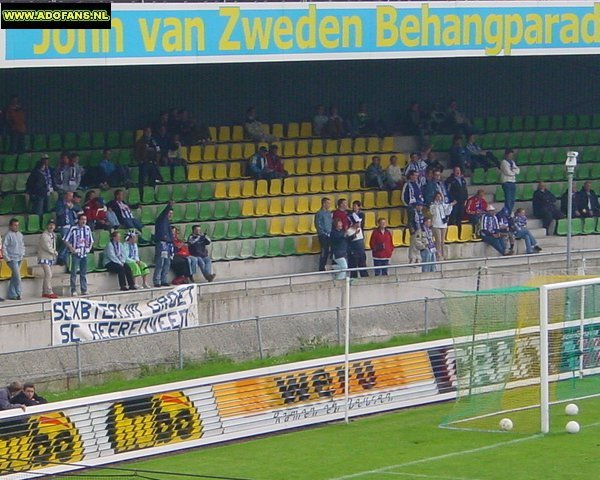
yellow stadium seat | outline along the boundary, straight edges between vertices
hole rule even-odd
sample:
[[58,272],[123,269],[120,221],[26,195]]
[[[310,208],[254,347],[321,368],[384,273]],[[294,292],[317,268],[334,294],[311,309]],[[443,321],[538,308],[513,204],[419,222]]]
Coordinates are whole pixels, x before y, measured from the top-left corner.
[[364,137],[359,137],[354,139],[353,150],[353,152],[358,154],[367,152],[366,151],[366,142]]
[[302,122],[300,128],[300,136],[304,138],[312,137],[312,124],[309,122]]
[[366,213],[365,211],[364,229],[370,230],[376,228],[377,224],[376,223],[376,216],[374,211],[367,211]]
[[301,157],[303,157],[309,155],[308,141],[306,140],[298,140],[296,144],[296,156]]
[[284,198],[282,214],[289,215],[296,213],[295,198],[291,196]]
[[379,141],[379,137],[369,137],[367,143],[367,152],[372,153],[376,153],[380,151]]
[[391,209],[391,210],[388,222],[389,227],[394,228],[400,227],[402,224],[401,213],[399,209],[395,208],[396,209]]
[[227,142],[231,141],[231,130],[229,126],[220,126],[218,130],[218,141],[223,142]]
[[34,275],[31,274],[29,269],[27,260],[23,259],[20,266],[20,274],[21,278],[34,278]]
[[380,164],[381,168],[385,170],[386,169],[389,167],[390,163],[390,155],[388,154],[383,154],[385,155],[380,155]]
[[327,174],[335,172],[335,162],[333,157],[326,157],[323,159],[322,168],[322,173]]
[[377,208],[387,208],[390,206],[389,203],[389,195],[387,191],[379,191],[377,192],[376,193],[375,204]]
[[401,224],[403,225],[407,225],[408,223],[408,213],[407,209],[404,209],[404,208],[400,210],[401,220]]
[[338,143],[337,139],[328,139],[326,140],[325,149],[325,153],[329,155],[335,155],[339,153]]
[[268,210],[268,215],[276,216],[282,214],[282,202],[280,198],[275,198],[270,200]]
[[257,150],[254,144],[250,143],[245,143],[243,149],[243,158],[245,159],[249,159],[256,151]]
[[229,154],[229,146],[225,144],[221,144],[217,146],[216,157],[217,160],[225,161],[230,159]]
[[361,172],[365,171],[365,160],[363,155],[353,155],[352,157],[352,161],[350,169],[350,171],[357,172]]
[[380,218],[385,219],[388,223],[389,225],[389,214],[388,210],[379,210],[375,212],[376,219],[376,227],[378,224],[378,222]]
[[446,232],[446,237],[445,239],[446,243],[454,243],[459,241],[458,233],[458,229],[456,225],[449,225]]
[[324,153],[323,146],[323,141],[320,139],[313,139],[311,143],[311,155],[321,155]]
[[348,156],[339,156],[337,159],[336,169],[335,171],[339,173],[345,173],[349,171],[350,171],[350,167],[349,158]]
[[391,207],[398,207],[402,205],[403,204],[401,196],[401,190],[393,190],[392,192],[390,204]]
[[269,226],[269,235],[274,236],[279,236],[283,234],[283,223],[281,218],[277,217],[270,219]]
[[269,202],[267,199],[261,198],[256,200],[254,215],[260,217],[268,215],[269,211]]
[[242,177],[241,170],[241,163],[239,162],[234,162],[230,164],[229,169],[229,178],[232,179],[238,179]]
[[[254,197],[255,195],[255,184],[254,180],[246,180],[242,182],[241,197],[245,198]],[[232,198],[236,198],[234,197],[229,197]]]
[[360,175],[356,174],[350,174],[349,176],[349,180],[348,189],[352,191],[356,190],[360,190],[362,188],[361,185]]
[[214,180],[215,178],[214,168],[214,164],[204,164],[206,165],[202,165],[201,174],[201,180],[206,181]]
[[188,168],[188,175],[187,177],[189,182],[196,182],[200,181],[200,165],[190,165]]
[[284,137],[283,129],[283,125],[278,123],[272,125],[272,135],[278,138],[280,138]]
[[310,212],[309,199],[309,197],[305,196],[299,196],[301,197],[296,197],[296,201],[295,212],[301,214],[307,213]]
[[394,141],[393,137],[384,137],[382,142],[381,151],[384,152],[393,152],[394,150]]
[[241,193],[241,186],[239,181],[231,181],[229,185],[228,194],[228,198],[239,198],[242,196]]
[[138,140],[143,137],[144,133],[145,132],[141,129],[135,131],[135,140]]
[[340,192],[347,191],[348,189],[348,175],[338,175],[336,180],[336,191]]
[[270,130],[271,130],[270,124],[263,123],[262,125],[262,129],[266,134],[270,134]]
[[239,143],[235,143],[230,146],[229,157],[232,160],[240,160],[245,157],[243,157],[243,144]]
[[300,194],[304,194],[308,193],[309,189],[309,185],[308,178],[306,177],[298,177],[297,180],[296,184],[295,193]]
[[253,196],[259,197],[263,197],[268,195],[268,193],[269,183],[265,180],[260,179],[256,183],[256,190]]
[[270,182],[269,189],[269,193],[267,193],[271,196],[278,196],[282,194],[282,179],[272,179]]
[[217,128],[213,126],[208,126],[210,138],[214,141],[217,141],[218,137],[217,136]]
[[364,209],[371,209],[375,208],[375,192],[371,191],[369,191],[364,193],[363,197],[363,201],[362,205]]
[[287,171],[289,175],[295,175],[295,171],[296,159],[284,159],[283,162],[284,170],[286,170]]
[[285,157],[292,157],[296,156],[296,142],[294,141],[287,141],[283,142],[282,156]]
[[411,236],[410,231],[407,227],[404,231],[403,240],[403,246],[410,246]]
[[297,237],[296,240],[296,250],[298,254],[307,254],[311,253],[311,238],[307,236],[303,236],[301,237]]
[[308,191],[311,193],[320,193],[322,190],[322,178],[319,176],[311,176],[310,179],[309,187]]
[[352,152],[352,140],[349,138],[344,138],[340,140],[339,151],[340,154],[351,154]]
[[370,245],[370,241],[372,234],[372,230],[366,230],[368,231],[364,231],[364,236],[365,248],[366,250],[370,250],[371,249]]
[[473,234],[473,228],[472,224],[468,223],[465,223],[461,224],[461,231],[460,236],[458,241],[461,242],[468,242],[472,240]]
[[409,159],[407,154],[399,153],[394,154],[397,156],[398,161],[398,165],[404,168],[408,163]]
[[300,158],[296,160],[295,171],[296,175],[307,175],[308,173],[308,162],[307,158]]
[[313,217],[309,215],[298,216],[298,220],[295,233],[300,234],[305,234],[312,233]]
[[328,175],[323,177],[322,182],[322,192],[327,193],[335,191],[335,177],[332,175]]
[[[320,197],[315,195],[310,197],[309,212],[314,213],[316,213],[321,207],[321,199]],[[306,197],[301,197],[304,198]]]
[[216,149],[215,145],[205,145],[203,149],[202,156],[203,161],[208,162],[217,160],[216,159]]
[[296,193],[295,186],[295,179],[293,178],[289,178],[289,177],[284,179],[283,184],[283,194],[286,195],[291,195]]
[[234,125],[232,128],[232,136],[231,140],[235,141],[236,142],[240,142],[244,140],[244,127],[241,125]]
[[311,246],[311,253],[315,254],[316,253],[320,253],[320,248],[321,250],[319,239],[317,235],[316,235],[312,237]]
[[392,239],[394,247],[400,247],[404,245],[403,242],[403,231],[399,229],[394,229],[396,230],[392,230]]
[[0,263],[0,279],[3,280],[10,279],[12,276],[12,272],[8,266],[7,262],[3,259]]
[[285,235],[292,235],[296,233],[297,225],[297,220],[295,216],[286,216],[284,222],[282,232]]
[[253,200],[243,200],[242,202],[242,206],[241,213],[242,217],[249,217],[254,216],[254,204]]
[[287,133],[286,137],[289,138],[298,138],[300,135],[300,127],[298,123],[294,122],[290,122],[287,126]]
[[201,148],[198,144],[193,146],[189,147],[188,155],[188,159],[190,163],[196,163],[201,161]]
[[[220,163],[215,165],[214,172],[214,179],[217,180],[223,180],[228,178],[227,169],[227,165],[223,163]],[[205,164],[203,170],[203,175],[207,167],[212,167],[212,164]]]
[[227,193],[227,184],[222,182],[219,182],[215,184],[215,188],[214,193],[213,195],[215,199],[224,199],[228,198]]
[[349,206],[350,206],[356,201],[363,203],[363,196],[361,192],[352,192],[348,200]]
[[309,173],[312,174],[320,174],[322,170],[321,159],[320,157],[316,157],[311,159],[310,160],[309,169]]

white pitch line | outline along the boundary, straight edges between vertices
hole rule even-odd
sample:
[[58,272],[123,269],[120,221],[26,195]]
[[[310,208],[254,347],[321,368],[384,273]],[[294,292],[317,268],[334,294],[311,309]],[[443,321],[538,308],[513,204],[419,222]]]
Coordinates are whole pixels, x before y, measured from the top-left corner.
[[479,480],[474,478],[458,477],[452,477],[432,475],[401,472],[382,472],[383,475],[391,475],[411,477],[418,478],[432,479],[439,480]]
[[472,449],[454,452],[407,462],[388,466],[381,468],[333,478],[329,480],[344,480],[361,477],[361,476],[379,473],[383,473],[391,470],[434,461],[442,460],[453,457],[471,454],[519,443],[533,439],[541,438],[544,435],[538,434],[531,436],[493,444]]

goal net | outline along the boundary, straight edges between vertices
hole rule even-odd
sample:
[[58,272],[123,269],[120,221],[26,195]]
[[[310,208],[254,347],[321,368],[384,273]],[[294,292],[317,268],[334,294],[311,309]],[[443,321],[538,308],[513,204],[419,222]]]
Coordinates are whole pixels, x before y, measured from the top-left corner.
[[468,292],[446,292],[448,314],[452,327],[454,344],[449,356],[455,369],[453,379],[457,393],[457,400],[451,413],[441,425],[451,428],[498,431],[501,418],[511,418],[515,431],[521,433],[548,432],[553,413],[560,413],[563,418],[555,418],[564,427],[564,402],[600,395],[600,285],[600,279],[564,276],[536,278],[527,286]]

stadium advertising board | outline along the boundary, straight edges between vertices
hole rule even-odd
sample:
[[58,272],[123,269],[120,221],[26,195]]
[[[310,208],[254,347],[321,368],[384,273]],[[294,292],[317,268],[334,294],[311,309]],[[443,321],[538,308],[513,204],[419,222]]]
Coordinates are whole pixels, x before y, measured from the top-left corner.
[[0,41],[2,67],[194,63],[405,58],[473,56],[569,54],[597,54],[600,50],[600,2],[575,1],[484,2],[393,2],[283,3],[112,4],[111,30],[90,29],[3,29]]
[[93,341],[124,337],[179,329],[199,325],[196,284],[191,284],[178,287],[153,299],[136,302],[124,303],[73,298],[63,298],[51,301],[52,345],[63,345],[86,341]]

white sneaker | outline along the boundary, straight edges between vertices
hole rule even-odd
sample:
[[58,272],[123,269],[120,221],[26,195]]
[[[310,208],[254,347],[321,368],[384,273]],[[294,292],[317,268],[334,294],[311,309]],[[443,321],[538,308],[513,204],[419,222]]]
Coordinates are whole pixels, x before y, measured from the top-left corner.
[[79,294],[75,291],[72,291],[71,293],[71,297],[77,297],[78,295]]

